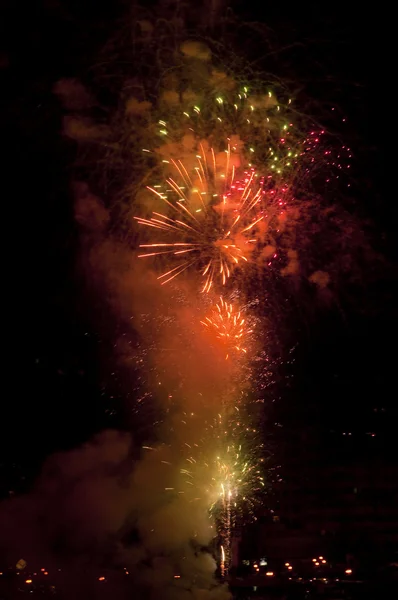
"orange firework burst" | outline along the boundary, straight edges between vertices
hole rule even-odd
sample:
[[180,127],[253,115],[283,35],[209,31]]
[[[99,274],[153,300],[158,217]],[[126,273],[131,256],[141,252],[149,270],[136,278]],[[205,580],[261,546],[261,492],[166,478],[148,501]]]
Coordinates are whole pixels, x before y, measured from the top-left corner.
[[246,354],[245,341],[252,330],[247,328],[245,321],[240,310],[236,310],[231,303],[226,303],[221,296],[220,301],[215,306],[210,316],[206,317],[201,323],[212,331],[225,348],[226,352],[226,359],[228,359],[231,351],[241,352]]
[[262,181],[258,182],[257,175],[253,168],[246,169],[239,178],[232,160],[230,146],[226,151],[225,166],[218,168],[215,152],[211,148],[208,158],[201,144],[201,155],[197,155],[197,165],[190,174],[181,161],[170,160],[177,173],[179,182],[170,177],[166,181],[166,188],[162,191],[161,186],[147,187],[150,191],[163,201],[168,207],[168,214],[154,212],[151,218],[134,217],[139,223],[162,231],[166,237],[165,241],[139,245],[147,251],[138,257],[164,256],[182,260],[174,267],[161,274],[158,278],[164,285],[194,265],[198,267],[204,279],[203,292],[209,292],[216,278],[225,284],[234,266],[247,261],[251,245],[256,242],[253,229],[257,223],[263,219],[260,209],[260,203],[262,196]]

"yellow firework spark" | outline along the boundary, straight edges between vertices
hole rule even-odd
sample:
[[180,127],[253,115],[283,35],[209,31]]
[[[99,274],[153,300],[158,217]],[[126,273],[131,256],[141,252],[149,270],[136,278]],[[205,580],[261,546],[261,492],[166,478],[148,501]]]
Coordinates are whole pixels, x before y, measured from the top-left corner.
[[256,462],[252,462],[251,458],[243,453],[241,445],[229,444],[225,448],[216,459],[214,462],[214,468],[215,472],[213,477],[214,487],[224,507],[231,507],[238,508],[238,504],[244,504],[252,499],[253,489],[264,485],[263,478]]
[[250,457],[244,456],[241,445],[231,444],[225,447],[215,461],[215,475],[214,480],[215,492],[218,487],[218,501],[213,504],[211,511],[218,515],[219,523],[219,533],[222,541],[221,566],[223,574],[227,572],[231,557],[231,536],[238,517],[244,505],[253,503],[254,490],[264,486],[263,478],[259,470],[252,461]]
[[201,144],[201,155],[197,155],[197,165],[190,174],[181,161],[169,160],[177,174],[176,180],[171,177],[166,180],[166,188],[162,192],[161,185],[147,188],[167,205],[167,214],[153,211],[153,216],[149,218],[135,217],[138,223],[161,231],[165,237],[165,241],[139,245],[146,251],[138,257],[164,256],[168,258],[181,259],[176,266],[161,274],[158,278],[164,285],[194,265],[199,269],[204,279],[202,292],[209,292],[216,278],[225,284],[234,266],[247,262],[251,245],[257,241],[254,235],[254,226],[264,218],[261,212],[262,184],[253,168],[246,169],[239,177],[231,158],[231,148],[227,147],[225,165],[221,168],[218,164],[213,148],[207,154]]

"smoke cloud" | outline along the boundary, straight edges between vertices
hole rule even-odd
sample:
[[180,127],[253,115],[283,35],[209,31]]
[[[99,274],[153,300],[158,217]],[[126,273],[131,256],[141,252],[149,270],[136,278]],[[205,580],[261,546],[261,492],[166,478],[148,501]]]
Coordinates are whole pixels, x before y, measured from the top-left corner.
[[112,583],[112,569],[126,577],[120,597],[129,589],[141,592],[140,598],[155,598],[161,592],[163,598],[229,598],[225,586],[219,586],[214,578],[215,563],[207,548],[214,535],[204,504],[199,501],[192,505],[182,494],[167,491],[178,472],[176,460],[171,448],[165,445],[151,450],[143,450],[141,456],[134,458],[134,445],[129,434],[112,431],[104,431],[82,447],[52,456],[47,460],[33,490],[29,494],[3,503],[0,510],[1,550],[14,565],[23,556],[31,570],[39,570],[44,566],[57,581],[76,598],[84,597],[90,587],[95,590],[100,576],[105,576],[108,593],[110,585],[114,594],[118,583]]
[[[171,600],[222,600],[230,598],[227,586],[220,584],[215,577],[216,565],[211,549],[216,533],[208,510],[214,491],[208,489],[208,478],[197,468],[194,484],[187,468],[189,457],[207,442],[207,452],[212,453],[211,442],[207,437],[228,372],[223,366],[221,354],[209,347],[192,315],[195,310],[194,296],[186,282],[177,292],[171,288],[160,288],[155,276],[135,261],[131,250],[105,233],[108,218],[104,205],[83,186],[76,186],[76,219],[82,227],[82,269],[111,310],[132,327],[141,340],[138,349],[131,350],[132,356],[143,363],[142,369],[160,415],[155,425],[148,423],[148,432],[156,428],[156,441],[141,448],[129,434],[111,430],[102,432],[81,447],[48,457],[33,488],[28,494],[5,501],[0,507],[0,552],[12,566],[21,558],[27,561],[28,569],[35,570],[45,567],[68,598],[101,598],[105,591],[116,599],[128,597]],[[158,393],[158,389],[167,390],[167,394]]]

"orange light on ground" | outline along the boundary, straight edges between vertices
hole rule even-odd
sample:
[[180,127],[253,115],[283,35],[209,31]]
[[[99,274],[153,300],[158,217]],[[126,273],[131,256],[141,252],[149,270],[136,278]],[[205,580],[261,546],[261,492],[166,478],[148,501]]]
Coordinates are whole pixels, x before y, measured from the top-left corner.
[[345,574],[350,575],[348,574],[352,574],[352,569],[346,569],[345,572]]
[[105,581],[105,578],[106,577],[102,576],[97,579],[100,581]]
[[48,573],[47,571],[46,571],[44,571],[44,575],[46,575],[47,577]]
[[314,566],[319,566],[320,563],[318,562],[313,563],[316,565]]
[[288,566],[288,570],[292,570],[294,568],[292,566]]
[[270,571],[268,571],[267,573],[266,571],[266,576],[271,577],[275,574],[274,573]]
[[319,556],[319,560],[323,560],[324,557],[323,556]]
[[327,561],[325,560],[320,561],[324,564],[326,564]]
[[317,562],[315,558],[313,560],[312,558],[312,562],[316,563]]
[[32,583],[32,579],[28,579],[24,582],[27,584],[31,584]]

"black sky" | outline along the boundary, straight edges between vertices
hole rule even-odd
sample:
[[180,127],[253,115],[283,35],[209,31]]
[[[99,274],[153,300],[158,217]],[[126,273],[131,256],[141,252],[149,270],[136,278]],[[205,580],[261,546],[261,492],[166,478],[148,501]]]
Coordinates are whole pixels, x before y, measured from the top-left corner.
[[[126,426],[126,411],[121,390],[105,379],[101,360],[110,350],[91,318],[93,300],[76,272],[75,261],[78,248],[78,233],[74,223],[70,187],[74,147],[61,137],[62,109],[52,91],[55,81],[65,77],[86,78],[98,52],[111,33],[123,11],[123,2],[81,2],[48,0],[25,5],[10,2],[7,9],[5,46],[2,56],[1,77],[4,83],[2,126],[13,183],[4,201],[13,211],[12,223],[4,228],[11,235],[6,262],[11,258],[13,275],[6,289],[12,304],[10,314],[4,314],[5,324],[12,329],[11,342],[5,349],[11,364],[4,381],[1,426],[0,462],[3,466],[2,493],[25,486],[21,477],[31,478],[45,457],[56,449],[72,447],[103,427]],[[244,18],[268,22],[277,48],[287,48],[267,60],[303,82],[305,95],[314,97],[319,105],[335,103],[350,121],[345,131],[357,153],[355,172],[360,200],[359,209],[372,223],[378,247],[385,255],[387,266],[396,260],[395,227],[395,199],[383,190],[385,179],[382,136],[389,115],[384,112],[386,88],[379,84],[385,50],[380,23],[383,17],[379,8],[349,10],[339,6],[317,7],[301,3],[296,9],[284,11],[277,3],[259,12],[243,3],[236,3]],[[397,420],[395,384],[395,343],[397,331],[396,296],[393,291],[393,270],[389,266],[376,278],[378,282],[360,293],[343,315],[324,311],[311,326],[292,333],[289,343],[298,343],[291,387],[279,391],[284,397],[279,406],[280,418],[296,424],[309,418],[321,433],[324,427],[340,431],[348,426],[363,430],[373,427],[384,428],[389,453]],[[375,424],[375,408],[387,408],[388,418]],[[254,58],[257,49],[250,48]]]

